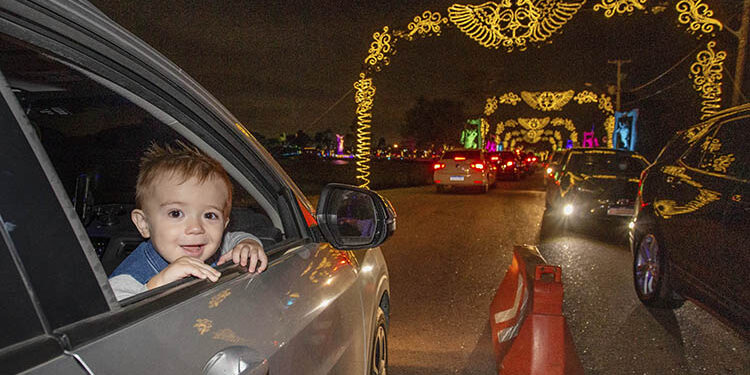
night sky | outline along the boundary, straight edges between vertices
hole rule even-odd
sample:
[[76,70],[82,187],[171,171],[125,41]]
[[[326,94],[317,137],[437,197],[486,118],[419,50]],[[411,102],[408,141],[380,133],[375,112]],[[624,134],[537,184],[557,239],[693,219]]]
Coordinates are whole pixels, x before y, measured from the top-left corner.
[[[242,1],[128,1],[92,0],[94,4],[112,18],[174,61],[210,91],[252,131],[271,136],[303,129],[309,134],[328,128],[335,132],[348,133],[353,122],[355,105],[351,88],[358,76],[374,32],[387,25],[394,29],[405,29],[412,18],[426,10],[439,11],[444,17],[453,1],[265,1],[246,0]],[[710,36],[697,37],[678,24],[674,3],[649,0],[649,13],[641,12],[607,19],[602,12],[593,12],[593,0],[546,43],[510,53],[482,47],[454,27],[444,30],[442,36],[400,42],[389,66],[375,76],[374,136],[398,141],[404,113],[421,97],[450,99],[463,102],[468,116],[481,114],[486,97],[511,91],[588,90],[604,93],[616,80],[615,66],[607,63],[608,59],[632,59],[622,70],[627,74],[622,86],[627,90],[649,81],[689,54],[688,59],[653,85],[623,97],[623,102],[642,109],[642,124],[656,134],[673,131],[697,116],[700,104],[687,76],[698,46],[705,48]],[[739,28],[740,0],[708,0],[718,19],[730,19],[730,27]],[[722,49],[729,49],[726,67],[734,74],[736,38],[725,32],[716,35]],[[724,88],[726,104],[732,90],[725,73]],[[665,125],[675,110],[680,110],[681,120]],[[661,94],[634,102],[664,89]],[[652,8],[664,4],[663,11]],[[508,118],[518,115],[508,112]]]

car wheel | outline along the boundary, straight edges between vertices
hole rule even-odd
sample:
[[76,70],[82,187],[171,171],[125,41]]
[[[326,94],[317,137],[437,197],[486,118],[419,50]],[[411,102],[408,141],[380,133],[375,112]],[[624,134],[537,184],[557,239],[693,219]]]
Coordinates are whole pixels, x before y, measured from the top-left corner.
[[378,307],[376,318],[376,322],[374,331],[371,355],[370,360],[370,375],[387,375],[388,357],[387,334],[387,327],[384,313],[381,307]]
[[684,300],[678,297],[668,284],[668,270],[666,266],[664,250],[657,237],[652,231],[646,231],[635,250],[633,266],[633,272],[634,284],[637,296],[644,305],[652,307],[673,308],[679,307],[683,304]]

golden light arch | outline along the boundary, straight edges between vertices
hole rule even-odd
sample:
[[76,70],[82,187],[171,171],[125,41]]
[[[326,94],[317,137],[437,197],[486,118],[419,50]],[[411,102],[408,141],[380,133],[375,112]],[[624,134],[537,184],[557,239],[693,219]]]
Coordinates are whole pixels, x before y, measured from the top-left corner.
[[[390,64],[390,57],[396,52],[395,45],[398,40],[413,41],[418,37],[440,36],[443,30],[454,27],[485,48],[503,49],[507,52],[526,49],[530,45],[545,41],[562,28],[585,4],[587,0],[497,0],[476,5],[466,4],[453,4],[446,11],[447,17],[436,11],[426,10],[412,19],[405,29],[396,29],[386,26],[374,34],[358,80],[354,83],[357,121],[357,145],[356,158],[359,186],[369,188],[370,139],[372,123],[372,110],[376,89],[373,79],[374,74]],[[723,63],[726,57],[726,51],[715,51],[716,40],[707,42],[707,48],[697,54],[695,63],[691,64],[689,76],[693,81],[693,87],[702,98],[701,108],[702,118],[718,111],[720,106]],[[679,23],[686,26],[690,33],[701,35],[724,29],[723,24],[713,17],[713,11],[701,0],[680,0],[675,5]],[[607,18],[617,15],[627,15],[639,10],[644,10],[648,0],[596,0],[593,11],[600,12]],[[605,126],[614,128],[614,116],[611,120],[607,119]],[[518,101],[519,97],[503,97],[507,101]]]

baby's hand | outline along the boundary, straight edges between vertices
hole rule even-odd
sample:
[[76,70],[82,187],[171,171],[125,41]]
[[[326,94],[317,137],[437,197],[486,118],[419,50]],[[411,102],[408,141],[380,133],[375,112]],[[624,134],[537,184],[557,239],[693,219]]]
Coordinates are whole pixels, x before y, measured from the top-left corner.
[[147,284],[148,289],[152,289],[189,276],[194,276],[201,279],[208,279],[216,283],[221,273],[197,258],[188,256],[184,256],[179,258],[170,264],[163,270],[149,280]]
[[258,272],[259,273],[266,269],[268,260],[261,244],[253,240],[248,239],[241,242],[232,249],[231,251],[224,254],[218,260],[217,265],[220,265],[230,260],[233,260],[235,264],[240,264],[243,268],[246,267],[250,273]]

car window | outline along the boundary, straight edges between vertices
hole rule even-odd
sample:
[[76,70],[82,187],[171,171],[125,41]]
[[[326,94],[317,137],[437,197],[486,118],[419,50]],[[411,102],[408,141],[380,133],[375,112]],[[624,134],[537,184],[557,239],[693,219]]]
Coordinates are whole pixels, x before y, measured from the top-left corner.
[[713,135],[707,137],[700,143],[700,147],[702,156],[698,164],[698,168],[711,173],[716,173],[742,179],[748,179],[748,164],[750,164],[750,152],[748,149],[748,144],[750,137],[747,130],[750,125],[750,116],[723,123]]
[[613,152],[611,153],[591,153],[573,152],[566,164],[566,170],[572,172],[593,175],[597,174],[602,175],[615,175],[627,177],[638,177],[647,164],[641,159],[632,155]]
[[453,159],[459,157],[457,158],[476,159],[480,159],[481,157],[481,152],[479,151],[448,151],[443,155],[442,159]]
[[[174,145],[179,141],[189,146],[200,148],[209,155],[219,155],[212,148],[191,143],[184,129],[171,126],[129,100],[95,81],[87,75],[56,60],[19,41],[3,36],[0,40],[0,67],[52,164],[71,202],[107,276],[143,241],[130,218],[130,213],[134,208],[136,180],[141,156],[151,144]],[[262,187],[254,186],[235,169],[225,164],[232,180],[234,195],[228,230],[249,232],[260,238],[267,251],[286,238],[280,221],[280,215],[262,194]]]

